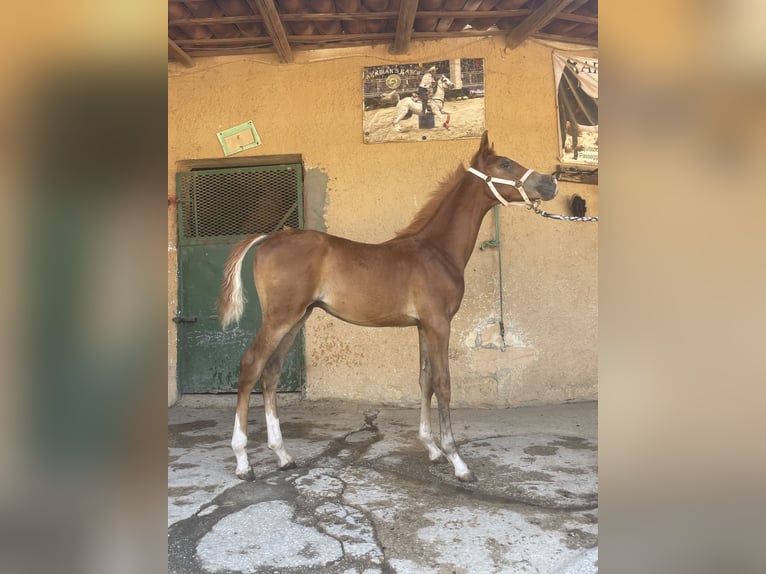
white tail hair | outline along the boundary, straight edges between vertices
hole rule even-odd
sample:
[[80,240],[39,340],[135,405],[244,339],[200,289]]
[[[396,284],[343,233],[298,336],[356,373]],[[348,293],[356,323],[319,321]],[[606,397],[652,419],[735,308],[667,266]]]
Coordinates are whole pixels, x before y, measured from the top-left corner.
[[219,319],[224,329],[233,323],[238,323],[244,311],[246,297],[243,287],[241,273],[243,259],[251,247],[260,243],[269,236],[264,234],[247,238],[233,247],[226,261],[224,269],[224,276],[219,301]]

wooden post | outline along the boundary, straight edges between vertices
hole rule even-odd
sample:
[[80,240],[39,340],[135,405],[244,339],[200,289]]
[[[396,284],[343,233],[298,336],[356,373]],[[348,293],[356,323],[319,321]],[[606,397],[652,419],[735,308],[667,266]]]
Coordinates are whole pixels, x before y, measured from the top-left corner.
[[560,12],[570,4],[574,0],[545,0],[545,2],[528,16],[506,36],[506,49],[510,50],[517,47],[528,37],[541,29],[546,25]]
[[264,25],[275,47],[276,52],[285,63],[290,63],[294,61],[294,57],[286,34],[273,0],[246,0],[248,4],[254,12],[259,12],[262,16],[264,20]]
[[412,33],[419,0],[402,0],[400,6],[395,37],[392,45],[390,49],[390,53],[395,54],[405,54],[409,49],[409,45]]
[[189,67],[193,67],[194,63],[193,59],[182,49],[168,36],[168,45],[169,49],[174,55],[184,66]]

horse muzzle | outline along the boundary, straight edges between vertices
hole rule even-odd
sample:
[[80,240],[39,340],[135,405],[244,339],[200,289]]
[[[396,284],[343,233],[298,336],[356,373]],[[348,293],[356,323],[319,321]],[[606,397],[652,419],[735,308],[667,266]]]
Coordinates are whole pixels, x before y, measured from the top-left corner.
[[[558,194],[558,183],[555,177],[548,175],[536,174],[537,176],[534,181],[529,181],[531,190],[539,196],[544,202],[552,199]],[[530,177],[529,179],[531,180],[534,178]]]

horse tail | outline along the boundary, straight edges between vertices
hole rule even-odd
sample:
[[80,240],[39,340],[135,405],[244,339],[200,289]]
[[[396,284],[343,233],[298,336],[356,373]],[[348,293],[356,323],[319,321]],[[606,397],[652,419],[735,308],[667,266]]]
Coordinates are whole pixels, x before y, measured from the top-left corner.
[[246,238],[235,245],[227,258],[224,269],[224,274],[221,291],[218,302],[219,318],[223,329],[234,323],[238,323],[244,311],[246,296],[243,289],[241,274],[242,262],[250,248],[264,241],[269,236],[264,234]]

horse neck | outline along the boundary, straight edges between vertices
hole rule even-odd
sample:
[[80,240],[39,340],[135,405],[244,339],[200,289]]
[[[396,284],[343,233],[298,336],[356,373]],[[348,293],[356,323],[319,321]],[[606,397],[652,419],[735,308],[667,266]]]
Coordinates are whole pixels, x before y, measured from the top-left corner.
[[422,238],[429,240],[434,246],[447,253],[454,262],[464,269],[474,249],[481,224],[488,210],[496,203],[482,188],[483,182],[465,172],[458,185],[446,194],[433,216],[418,234]]

